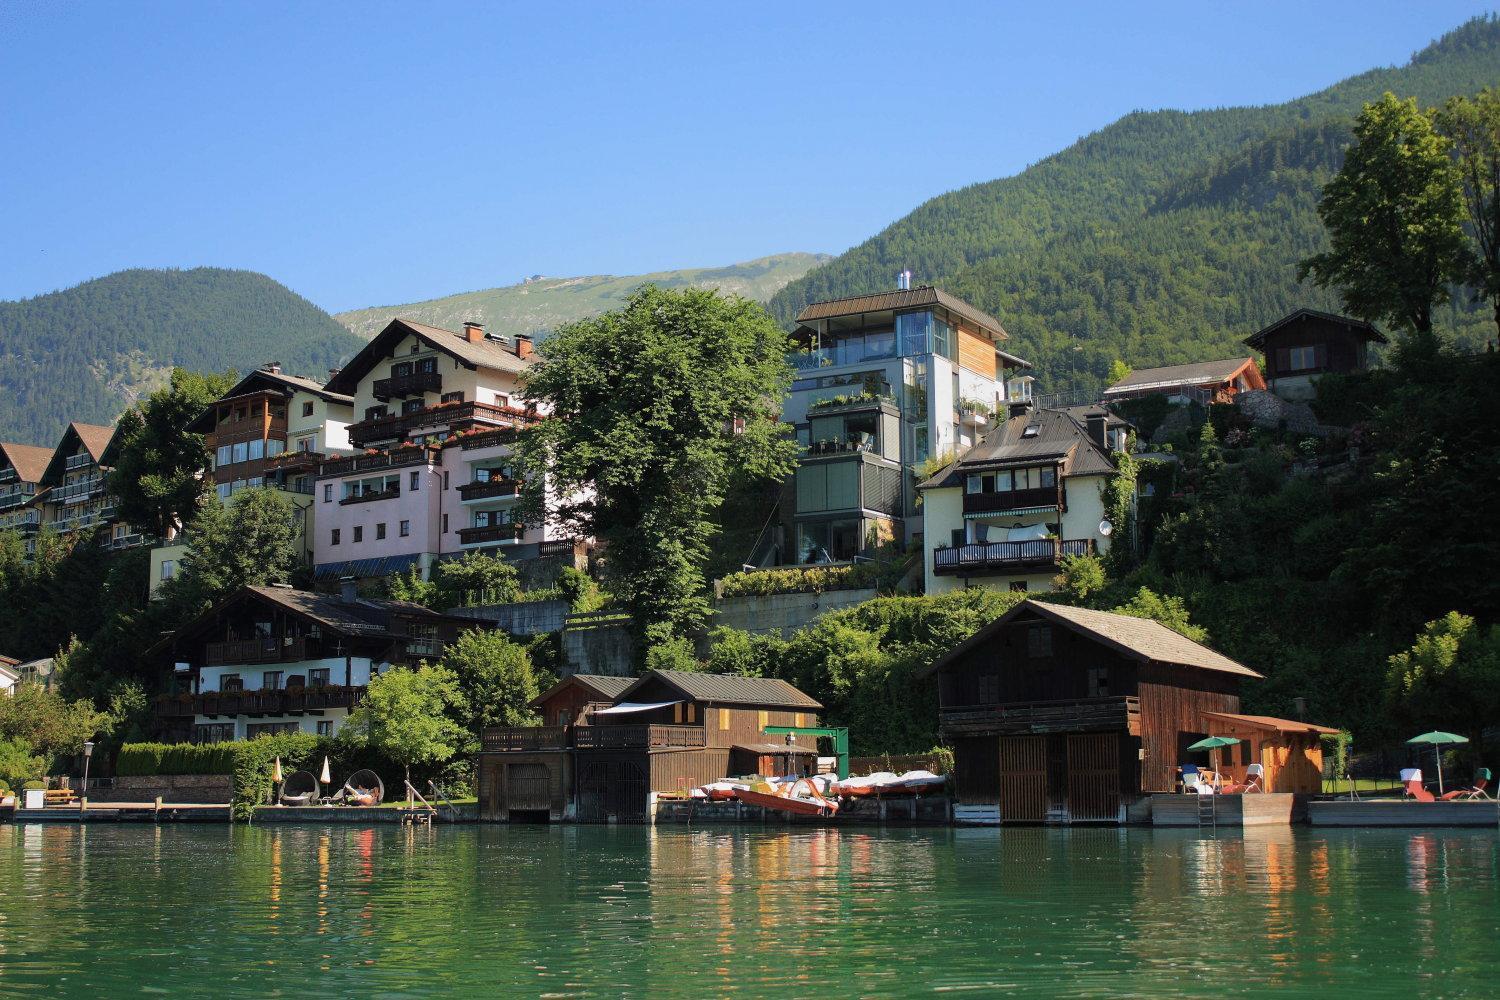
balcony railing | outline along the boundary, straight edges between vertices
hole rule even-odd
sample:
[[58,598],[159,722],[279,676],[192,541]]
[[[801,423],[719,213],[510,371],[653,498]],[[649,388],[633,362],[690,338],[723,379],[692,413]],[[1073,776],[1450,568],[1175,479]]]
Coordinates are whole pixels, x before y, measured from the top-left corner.
[[517,428],[511,427],[503,427],[492,430],[466,434],[460,440],[461,449],[465,451],[490,447],[495,447],[512,444],[516,441],[518,432]]
[[391,399],[420,395],[427,392],[441,393],[441,374],[434,372],[420,372],[412,374],[379,379],[373,383],[372,393],[375,398],[384,401]]
[[4,469],[0,469],[0,485],[19,481],[19,475],[16,469],[12,467],[9,467]]
[[102,544],[104,548],[111,550],[122,550],[137,547],[147,542],[147,536],[141,533],[133,533],[122,536],[112,537],[104,540]]
[[1093,539],[1071,540],[1043,539],[1037,540],[976,543],[936,549],[933,554],[935,575],[979,573],[1034,566],[1058,566],[1064,556],[1079,556],[1092,554],[1095,550]]
[[65,471],[72,471],[92,465],[94,461],[93,457],[86,452],[72,455],[65,458],[64,467]]
[[963,498],[963,510],[964,514],[977,513],[1001,513],[1009,511],[1039,508],[1065,508],[1065,497],[1061,485],[989,493],[966,493]]
[[560,750],[568,748],[568,726],[535,726],[531,727],[487,727],[481,733],[481,749],[485,752]]
[[341,708],[352,709],[362,701],[366,689],[362,686],[348,687],[298,687],[259,691],[225,692],[207,692],[194,695],[165,695],[158,698],[156,704],[157,714],[166,717],[265,715],[295,714]]
[[697,748],[706,746],[705,730],[698,726],[654,725],[595,725],[574,728],[574,745],[579,749]]
[[319,654],[319,644],[317,640],[300,637],[288,640],[271,636],[245,640],[208,643],[205,650],[206,664],[219,665],[288,662],[316,658]]
[[440,450],[434,447],[402,447],[374,453],[358,455],[326,461],[320,465],[318,474],[322,477],[341,476],[380,469],[387,469],[440,460]]
[[36,493],[14,492],[8,493],[0,494],[0,510],[4,510],[23,505],[34,498]]
[[404,438],[419,429],[430,429],[434,433],[444,430],[451,431],[474,424],[499,426],[522,427],[536,420],[535,411],[508,406],[501,406],[472,401],[461,403],[441,403],[409,413],[389,415],[360,421],[349,426],[351,441],[356,447],[363,447],[369,442]]
[[457,489],[463,501],[467,501],[497,497],[511,497],[517,495],[519,488],[519,484],[516,480],[507,478],[493,478],[485,481],[476,481],[460,485]]
[[100,477],[55,487],[49,493],[48,500],[55,503],[70,503],[79,502],[104,491],[104,479]]
[[514,541],[521,538],[524,530],[522,526],[513,524],[461,528],[458,532],[461,544],[473,544]]
[[382,490],[354,493],[339,500],[339,505],[351,505],[397,498],[401,493],[399,485],[394,485]]
[[1011,735],[1034,735],[1071,732],[1123,730],[1138,736],[1140,723],[1140,702],[1137,696],[1095,698],[1000,704],[988,706],[956,706],[943,709],[940,714],[941,729],[945,737]]

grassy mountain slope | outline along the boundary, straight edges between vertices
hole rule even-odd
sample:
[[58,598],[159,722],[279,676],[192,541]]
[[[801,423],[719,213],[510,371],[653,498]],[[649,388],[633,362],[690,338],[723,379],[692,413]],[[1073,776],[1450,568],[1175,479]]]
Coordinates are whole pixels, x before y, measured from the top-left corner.
[[[900,267],[911,266],[919,282],[939,284],[1000,317],[1012,337],[1012,349],[1038,363],[1044,391],[1098,387],[1112,359],[1120,356],[1138,367],[1226,356],[1245,350],[1238,341],[1296,304],[1336,307],[1333,297],[1295,282],[1295,260],[1322,245],[1323,233],[1315,212],[1318,190],[1339,164],[1352,116],[1387,89],[1428,104],[1500,83],[1500,21],[1486,17],[1469,22],[1416,54],[1407,66],[1374,70],[1284,105],[1191,112],[1136,112],[1017,174],[935,197],[862,244],[782,289],[769,306],[787,324],[807,302],[891,287]],[[1482,316],[1462,305],[1445,315],[1447,328],[1467,341],[1482,341],[1486,328]]]
[[396,315],[456,330],[465,320],[483,322],[491,332],[540,334],[559,325],[614,308],[639,285],[649,281],[665,287],[712,287],[762,302],[828,258],[823,254],[785,253],[722,267],[667,271],[635,276],[597,276],[566,278],[539,278],[517,285],[458,294],[424,302],[368,308],[338,314],[334,317],[359,336],[370,339]]
[[198,268],[189,270],[126,270],[32,299],[0,303],[0,439],[53,446],[70,419],[109,425],[134,400],[162,384],[173,365],[202,370],[249,369],[269,360],[281,361],[288,372],[318,376],[353,353],[362,344],[322,310],[264,274],[237,270]]

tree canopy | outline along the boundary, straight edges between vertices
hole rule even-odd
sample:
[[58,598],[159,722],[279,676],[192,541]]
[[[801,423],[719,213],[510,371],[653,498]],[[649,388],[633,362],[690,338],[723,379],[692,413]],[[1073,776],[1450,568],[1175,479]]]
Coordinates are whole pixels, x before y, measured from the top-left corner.
[[392,669],[371,678],[363,700],[350,714],[339,734],[339,739],[348,745],[369,747],[406,767],[408,780],[412,766],[443,762],[470,749],[474,741],[453,718],[463,710],[464,702],[458,679],[451,670],[438,666],[424,666],[418,669]]

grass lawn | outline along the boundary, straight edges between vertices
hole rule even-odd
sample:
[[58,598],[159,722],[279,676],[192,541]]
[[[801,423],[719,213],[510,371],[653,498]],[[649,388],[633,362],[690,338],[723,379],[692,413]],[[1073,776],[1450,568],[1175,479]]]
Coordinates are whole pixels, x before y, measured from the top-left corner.
[[[477,797],[460,797],[440,801],[436,801],[429,798],[429,803],[438,806],[445,806],[450,803],[455,806],[477,805]],[[406,799],[403,798],[395,801],[388,801],[380,804],[379,808],[405,808],[407,804]],[[420,803],[416,804],[420,807]]]
[[[1390,791],[1400,790],[1402,786],[1400,782],[1388,779],[1353,779],[1355,790],[1359,792]],[[1351,782],[1346,779],[1325,779],[1322,784],[1324,793],[1335,794],[1349,792]]]

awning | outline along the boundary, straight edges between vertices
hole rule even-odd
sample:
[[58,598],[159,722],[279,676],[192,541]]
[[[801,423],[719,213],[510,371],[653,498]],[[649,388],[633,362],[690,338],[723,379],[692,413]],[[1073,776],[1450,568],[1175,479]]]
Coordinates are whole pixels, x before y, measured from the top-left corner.
[[623,702],[608,708],[596,710],[592,714],[596,716],[600,715],[629,714],[650,711],[681,704],[682,700],[653,703],[643,703]]
[[964,515],[965,519],[976,519],[999,518],[1058,511],[1058,508],[1054,505],[1005,510],[982,512],[971,512]]
[[767,743],[750,743],[734,744],[733,749],[746,751],[761,755],[802,755],[817,756],[817,751],[814,747],[769,742]]
[[320,564],[314,567],[314,577],[321,579],[336,578],[347,576],[362,578],[387,577],[404,573],[411,567],[419,563],[419,554],[409,554]]

